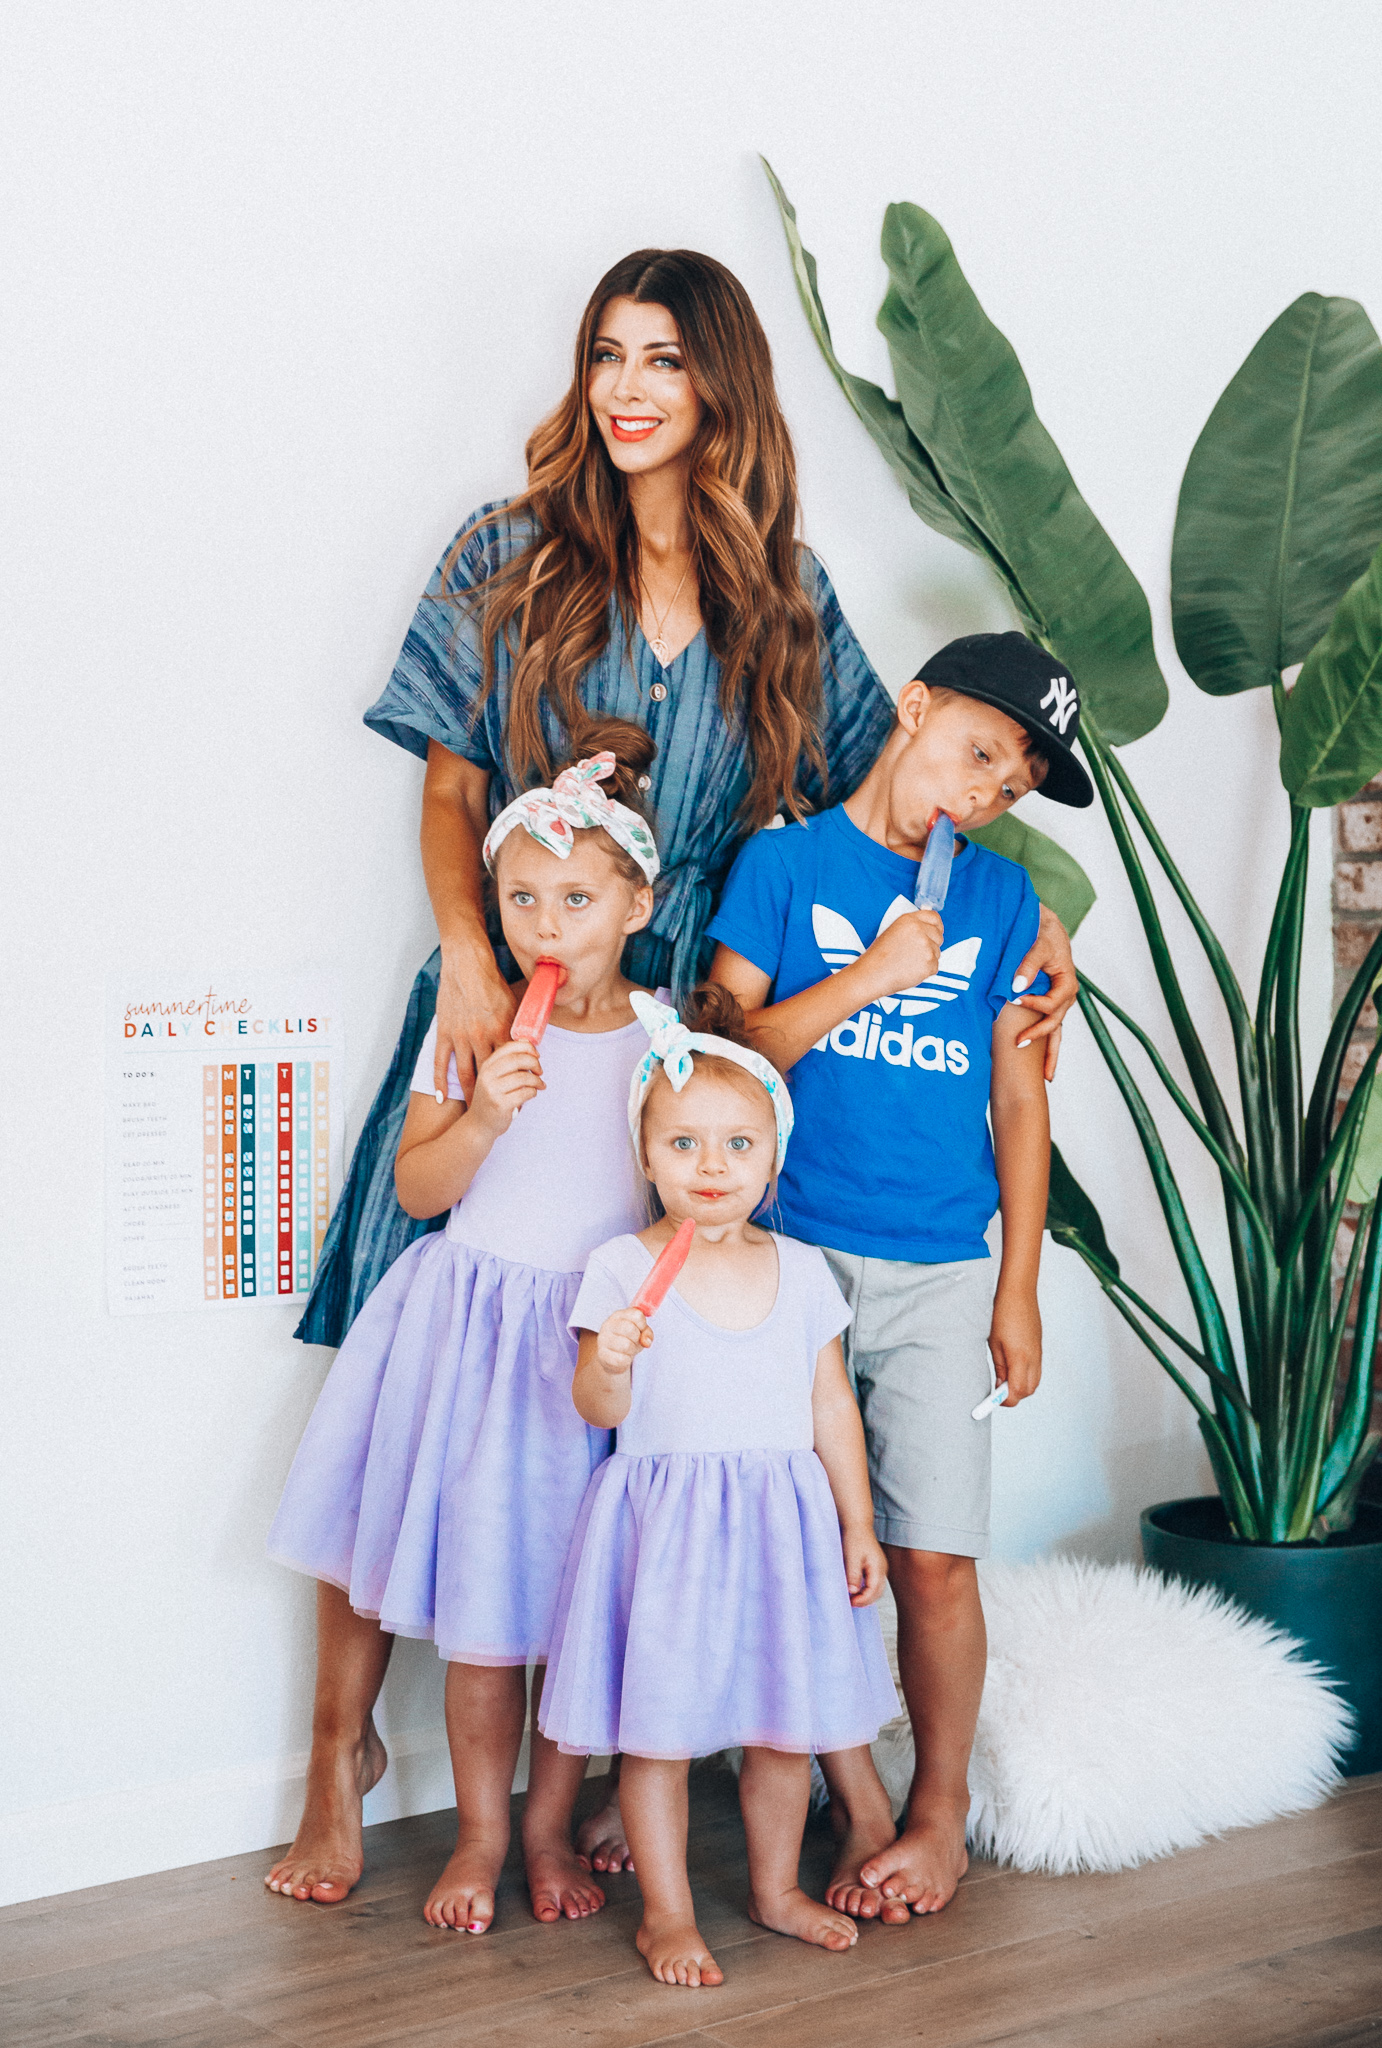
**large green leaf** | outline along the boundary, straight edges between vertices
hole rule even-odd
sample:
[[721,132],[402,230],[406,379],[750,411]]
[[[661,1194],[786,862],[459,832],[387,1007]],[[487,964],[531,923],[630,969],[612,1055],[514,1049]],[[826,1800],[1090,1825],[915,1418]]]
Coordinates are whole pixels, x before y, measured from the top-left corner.
[[1172,554],[1172,612],[1177,651],[1190,676],[1207,692],[1221,695],[1278,682],[1282,670],[1304,659],[1327,626],[1336,604],[1382,538],[1382,347],[1364,309],[1352,300],[1309,293],[1300,296],[1263,334],[1218,401],[1190,456],[1179,499]]
[[[817,344],[850,403],[904,486],[913,509],[926,524],[988,560],[1003,581],[1024,627],[1068,664],[1107,738],[1117,745],[1138,737],[1160,722],[1167,695],[1152,649],[1150,618],[1142,590],[1077,490],[1058,452],[1032,409],[1030,391],[1010,346],[981,312],[938,225],[915,207],[891,207],[885,220],[884,249],[894,280],[878,320],[886,335],[890,304],[909,308],[925,354],[934,350],[947,367],[946,394],[932,442],[907,409],[924,379],[910,348],[892,345],[900,402],[844,368],[835,353],[818,286],[815,259],[803,246],[793,207],[766,159],[762,160],[779,208],[801,301]],[[1002,413],[978,425],[978,441],[971,443],[964,376],[952,376],[956,304],[966,314],[963,346],[982,343],[979,359],[999,374],[982,379],[981,406],[1004,400]],[[916,237],[890,233],[894,215],[927,224],[948,258],[933,277],[911,277],[907,259]],[[899,362],[899,347],[908,364],[906,391]]]
[[1380,546],[1362,575],[1343,596],[1326,633],[1310,651],[1286,702],[1282,725],[1280,775],[1298,804],[1323,808],[1349,799],[1382,768],[1382,550]]
[[967,832],[968,837],[1026,869],[1039,900],[1054,912],[1072,937],[1096,899],[1095,888],[1081,867],[1062,847],[1035,828],[1010,813],[986,826]]
[[925,447],[948,494],[989,541],[1002,563],[1015,605],[1034,635],[1068,664],[1106,739],[1120,745],[1151,731],[1166,711],[1167,691],[1154,654],[1149,609],[1140,585],[1082,496],[1053,441],[1034,410],[1029,386],[1010,343],[986,317],[938,221],[913,203],[888,206],[880,244],[891,282],[877,321],[889,347],[899,401],[911,433]]
[[1118,1276],[1118,1262],[1108,1245],[1101,1219],[1093,1203],[1070,1171],[1054,1143],[1050,1149],[1050,1171],[1046,1228],[1056,1242],[1079,1252],[1089,1264],[1109,1275]]
[[914,512],[935,530],[990,560],[1006,581],[1006,566],[996,559],[990,543],[945,490],[928,455],[908,427],[900,405],[875,384],[844,369],[836,354],[819,291],[815,259],[802,243],[795,210],[767,160],[760,157],[779,208],[801,303],[818,346],[849,402],[905,488]]

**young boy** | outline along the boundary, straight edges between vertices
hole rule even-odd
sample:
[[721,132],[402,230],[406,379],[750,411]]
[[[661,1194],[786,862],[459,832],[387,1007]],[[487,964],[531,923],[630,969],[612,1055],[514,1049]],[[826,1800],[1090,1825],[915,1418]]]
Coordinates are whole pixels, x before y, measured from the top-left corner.
[[[758,1047],[791,1077],[797,1129],[778,1190],[785,1231],[821,1246],[854,1313],[846,1351],[865,1422],[877,1533],[886,1550],[899,1618],[899,1666],[916,1744],[916,1769],[900,1833],[866,1748],[822,1758],[841,1850],[828,1899],[837,1910],[898,1921],[945,1906],[966,1868],[967,1769],[984,1677],[986,1642],[974,1561],[988,1552],[990,1429],[970,1415],[990,1390],[987,1350],[1012,1407],[1036,1390],[1042,1363],[1037,1274],[1046,1202],[1050,1142],[1041,1043],[1029,1040],[1032,1013],[1012,1001],[1016,969],[1037,934],[1038,904],[1025,870],[960,838],[943,915],[912,908],[919,860],[939,810],[962,830],[993,822],[1033,788],[1063,804],[1088,805],[1094,792],[1071,747],[1078,730],[1078,694],[1063,665],[1018,633],[970,635],[943,647],[900,692],[895,723],[869,775],[843,804],[801,824],[758,834],[742,850],[709,930],[719,945],[711,976],[738,995]],[[984,1235],[996,1207],[1003,1217],[996,1289]]]

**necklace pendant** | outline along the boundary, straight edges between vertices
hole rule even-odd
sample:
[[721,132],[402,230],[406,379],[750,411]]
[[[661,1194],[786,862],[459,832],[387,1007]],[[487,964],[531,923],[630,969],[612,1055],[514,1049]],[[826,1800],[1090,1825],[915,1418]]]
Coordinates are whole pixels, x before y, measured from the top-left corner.
[[667,643],[661,635],[657,635],[649,643],[651,649],[660,666],[665,669],[669,664],[668,658],[669,652]]

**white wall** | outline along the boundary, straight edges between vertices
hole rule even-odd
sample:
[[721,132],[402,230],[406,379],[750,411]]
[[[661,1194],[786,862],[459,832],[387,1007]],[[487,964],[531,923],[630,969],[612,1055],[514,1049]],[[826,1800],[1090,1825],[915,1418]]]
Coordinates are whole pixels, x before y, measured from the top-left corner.
[[[1284,836],[1267,703],[1207,701],[1175,668],[1164,606],[1168,544],[1180,468],[1215,396],[1266,323],[1303,288],[1355,294],[1382,313],[1373,92],[1379,36],[1367,0],[1244,5],[907,4],[471,5],[455,0],[31,3],[7,10],[2,119],[10,219],[12,464],[22,486],[9,536],[5,1052],[5,1643],[3,1897],[30,1896],[261,1845],[290,1832],[308,1730],[312,1591],[262,1560],[263,1532],[329,1356],[292,1344],[287,1310],[111,1320],[102,1303],[101,984],[134,960],[251,961],[273,974],[316,960],[339,980],[349,1008],[352,1143],[431,932],[414,849],[419,765],[362,730],[426,573],[465,513],[520,481],[523,435],[564,386],[575,317],[598,272],[632,246],[685,243],[717,253],[744,278],[768,327],[802,459],[807,527],[866,646],[893,684],[945,636],[1001,616],[976,565],[918,525],[826,374],[801,320],[757,149],[771,156],[798,205],[845,361],[880,375],[878,227],[886,200],[910,196],[942,218],[986,307],[1012,338],[1073,471],[1152,594],[1173,703],[1163,727],[1127,757],[1238,960],[1256,958]],[[1138,1508],[1205,1479],[1186,1413],[1069,1255],[1052,1250],[1044,1282],[1050,1365],[1041,1400],[998,1423],[998,1542],[1009,1555],[1064,1541],[1101,1557],[1133,1552]],[[1073,1027],[1053,1105],[1057,1133],[1146,1289],[1177,1297],[1146,1174],[1082,1026]],[[1089,969],[1153,1019],[1159,1010],[1099,815],[1031,808],[1079,854],[1103,891],[1080,942]],[[408,1758],[370,1803],[374,1817],[443,1800],[437,1663],[425,1645],[400,1644],[385,1719]],[[1316,1033],[1328,1006],[1323,871],[1313,918]]]

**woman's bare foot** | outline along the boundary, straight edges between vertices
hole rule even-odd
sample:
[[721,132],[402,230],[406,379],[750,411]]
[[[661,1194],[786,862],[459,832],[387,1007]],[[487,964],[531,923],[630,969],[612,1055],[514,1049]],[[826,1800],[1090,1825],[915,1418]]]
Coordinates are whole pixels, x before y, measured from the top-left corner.
[[423,1910],[423,1918],[433,1926],[476,1934],[487,1931],[495,1913],[495,1890],[508,1848],[507,1833],[488,1835],[477,1832],[458,1839],[457,1846],[431,1892]]
[[387,1768],[387,1753],[370,1716],[360,1743],[335,1746],[314,1745],[308,1769],[304,1811],[289,1853],[274,1866],[263,1881],[270,1890],[303,1902],[340,1903],[360,1880],[363,1868],[362,1801]]
[[840,1913],[857,1918],[878,1919],[885,1924],[903,1924],[910,1920],[911,1910],[904,1900],[885,1897],[878,1888],[861,1882],[861,1865],[888,1848],[897,1837],[890,1804],[880,1785],[881,1799],[864,1812],[854,1805],[846,1811],[843,1802],[831,1801],[830,1818],[837,1845],[836,1861],[825,1894],[826,1904]]
[[852,1919],[811,1898],[799,1887],[793,1887],[779,1894],[766,1897],[750,1893],[747,1909],[749,1917],[757,1924],[776,1932],[836,1951],[848,1950],[858,1941],[858,1930]]
[[564,1917],[573,1920],[588,1916],[600,1910],[605,1903],[605,1894],[576,1854],[568,1839],[529,1840],[524,1838],[524,1863],[534,1917],[544,1923],[554,1923]]
[[605,1802],[578,1827],[575,1840],[577,1858],[588,1868],[610,1874],[634,1870],[634,1864],[626,1837],[620,1807],[617,1781],[612,1785]]
[[655,1979],[665,1984],[688,1987],[717,1986],[723,1983],[723,1973],[703,1942],[694,1919],[673,1919],[660,1921],[646,1914],[636,1936],[636,1944]]
[[866,1885],[877,1887],[887,1901],[906,1902],[914,1914],[940,1912],[949,1902],[968,1867],[966,1832],[968,1801],[962,1808],[958,1802],[938,1801],[923,1809],[911,1808],[902,1831],[890,1845],[861,1864],[860,1879]]

